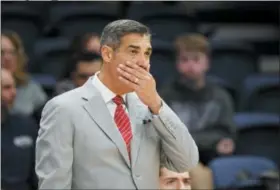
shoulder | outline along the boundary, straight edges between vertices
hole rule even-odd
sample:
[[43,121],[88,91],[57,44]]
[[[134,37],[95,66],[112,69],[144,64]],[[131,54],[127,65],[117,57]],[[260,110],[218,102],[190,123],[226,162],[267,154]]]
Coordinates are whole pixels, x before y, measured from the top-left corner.
[[173,81],[170,81],[164,85],[159,89],[159,93],[162,98],[166,100],[169,100],[171,96],[172,97],[176,92],[177,94],[177,87],[176,89],[177,85],[176,80],[171,80]]
[[215,84],[211,84],[211,86],[214,97],[220,101],[232,101],[232,100],[231,96],[227,90]]
[[37,82],[31,79],[27,82],[27,83],[26,87],[32,89],[41,89],[42,88],[40,84]]
[[56,87],[60,88],[64,88],[69,87],[70,88],[71,86],[71,89],[73,85],[74,86],[72,82],[73,81],[67,80],[61,80],[63,81],[59,81],[56,85]]
[[56,96],[49,100],[45,105],[43,109],[43,112],[46,112],[46,110],[52,111],[59,110],[70,111],[68,110],[74,111],[78,106],[82,104],[82,100],[81,95],[82,92],[81,87],[66,92],[62,94]]
[[64,93],[75,88],[75,85],[71,82],[73,81],[68,80],[64,80],[59,82],[58,82],[55,87],[55,93],[56,95]]

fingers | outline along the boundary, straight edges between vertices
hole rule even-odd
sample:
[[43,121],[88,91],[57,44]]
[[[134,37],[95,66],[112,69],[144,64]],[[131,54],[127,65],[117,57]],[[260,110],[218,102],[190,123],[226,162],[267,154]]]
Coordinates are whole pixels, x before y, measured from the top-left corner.
[[141,80],[145,79],[146,77],[147,79],[147,75],[145,75],[140,72],[136,69],[132,68],[122,64],[120,64],[118,68],[120,73],[122,74],[127,73],[127,75],[132,75]]
[[143,75],[144,76],[148,76],[151,74],[148,72],[149,68],[145,68],[140,66],[137,64],[130,61],[126,61],[128,62],[125,62],[125,65],[129,68],[131,68],[137,71],[138,73]]
[[138,64],[131,62],[130,63],[129,61],[124,64],[120,64],[117,69],[117,72],[120,74],[119,79],[131,88],[132,88],[137,91],[138,90],[145,88],[147,85],[148,84],[154,84],[154,80],[152,76],[146,69],[139,66]]
[[120,74],[121,77],[128,80],[133,83],[137,85],[139,82],[139,78],[132,73],[130,73],[121,68],[117,68],[117,70]]
[[119,76],[119,80],[121,81],[127,85],[131,88],[135,90],[136,90],[140,87],[138,85],[126,78],[122,76]]

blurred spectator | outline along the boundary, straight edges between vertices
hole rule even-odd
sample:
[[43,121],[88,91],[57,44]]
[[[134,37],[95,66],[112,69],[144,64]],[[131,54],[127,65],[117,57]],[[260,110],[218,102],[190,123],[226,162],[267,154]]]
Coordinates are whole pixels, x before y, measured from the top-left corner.
[[72,44],[70,48],[72,53],[75,54],[78,52],[83,51],[87,51],[99,54],[100,50],[100,39],[99,35],[98,35],[94,33],[87,33],[85,34],[80,36],[76,36],[73,40]]
[[191,190],[191,184],[190,179],[189,172],[180,173],[174,172],[165,168],[161,168],[160,173],[160,189],[167,189],[180,190],[182,189],[187,190]]
[[10,108],[14,100],[16,92],[15,83],[13,78],[10,72],[6,69],[1,69],[1,131],[2,132],[1,137],[1,188],[5,190],[35,190],[37,187],[37,180],[35,172],[35,167],[34,163],[35,157],[35,143],[37,135],[37,131],[38,127],[32,119],[27,116],[25,116],[18,114],[14,114],[10,113]]
[[43,90],[40,85],[31,80],[29,76],[25,71],[25,67],[27,62],[27,57],[24,50],[20,37],[15,33],[11,31],[6,31],[1,33],[1,61],[2,67],[10,71],[13,75],[15,79],[17,89],[17,93],[15,101],[13,107],[13,112],[20,113],[27,115],[31,115],[37,108],[42,106],[46,102],[47,96]]
[[70,51],[69,49],[70,54],[69,58],[67,60],[66,66],[65,73],[63,76],[62,80],[66,78],[68,79],[72,77],[71,74],[71,73],[73,70],[73,59],[75,63],[77,59],[79,59],[80,54],[84,52],[89,52],[100,55],[100,36],[94,33],[86,33],[86,34],[79,36],[74,37],[74,38],[70,46]]
[[100,56],[97,54],[89,52],[81,52],[74,58],[73,63],[70,70],[68,71],[70,75],[70,79],[66,79],[58,83],[55,90],[55,95],[57,95],[81,86],[87,81],[89,77],[94,75],[95,73],[96,72],[100,70],[102,63]]
[[[206,166],[210,160],[220,155],[230,155],[234,152],[235,128],[233,121],[233,104],[231,99],[224,89],[222,89],[215,85],[205,80],[207,71],[209,67],[209,57],[210,49],[209,44],[206,38],[199,34],[181,36],[176,40],[177,60],[176,67],[179,74],[178,78],[165,87],[161,94],[164,99],[173,109],[188,127],[199,148],[200,154],[200,159],[202,163],[198,165],[199,169],[195,172],[191,172],[191,177],[196,179],[199,183],[192,186],[195,189],[199,189],[203,183],[207,183],[211,184],[212,179],[204,180],[198,180],[204,176],[203,172],[208,173],[204,175],[210,176],[209,170]],[[194,174],[199,176],[192,176]]]

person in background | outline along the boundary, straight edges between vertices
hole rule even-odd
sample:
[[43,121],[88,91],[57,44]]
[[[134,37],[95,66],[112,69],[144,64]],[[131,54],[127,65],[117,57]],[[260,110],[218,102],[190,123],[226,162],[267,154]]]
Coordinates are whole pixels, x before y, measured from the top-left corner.
[[40,85],[33,81],[26,71],[25,72],[25,68],[27,61],[27,57],[24,50],[20,37],[14,32],[10,31],[5,31],[1,33],[1,60],[2,68],[5,68],[11,72],[15,80],[17,89],[17,94],[13,106],[12,111],[18,113],[28,115],[32,115],[34,111],[40,107],[46,102],[47,98],[46,94]]
[[81,86],[87,81],[89,77],[94,75],[96,72],[100,70],[102,64],[101,57],[97,54],[89,52],[80,52],[73,61],[73,64],[71,65],[70,74],[70,79],[65,79],[60,82],[56,85],[55,94],[53,95],[58,95],[65,92]]
[[71,79],[72,75],[71,77],[73,66],[73,62],[74,62],[78,59],[79,59],[81,53],[85,52],[89,52],[91,53],[100,55],[100,36],[94,33],[87,33],[83,35],[79,35],[74,37],[70,46],[69,49],[70,54],[67,60],[66,61],[66,65],[65,72],[61,78],[60,77],[60,81],[67,79]]
[[76,54],[78,52],[83,51],[87,51],[95,53],[100,54],[100,39],[99,35],[98,35],[94,33],[86,33],[86,34],[74,37],[74,38],[71,45],[70,50],[72,54]]
[[6,69],[2,69],[1,72],[1,188],[5,190],[33,190],[37,189],[37,180],[35,172],[35,143],[37,135],[37,131],[39,127],[36,124],[30,117],[19,114],[10,113],[10,109],[16,96],[16,89],[14,80],[10,72]]
[[178,173],[167,169],[168,168],[162,167],[160,171],[160,189],[165,189],[172,190],[170,189],[177,190],[191,190],[191,185],[189,172]]
[[211,172],[207,166],[208,162],[217,156],[230,155],[234,152],[235,140],[235,136],[236,132],[233,120],[233,104],[230,95],[223,89],[206,81],[206,73],[210,66],[209,61],[210,48],[208,41],[203,35],[197,34],[179,36],[176,42],[177,58],[176,68],[179,74],[177,78],[169,84],[167,84],[161,93],[163,98],[172,108],[176,112],[180,118],[188,127],[196,142],[199,148],[200,154],[200,159],[201,163],[190,173],[193,180],[192,188],[197,189],[212,189],[212,185]]

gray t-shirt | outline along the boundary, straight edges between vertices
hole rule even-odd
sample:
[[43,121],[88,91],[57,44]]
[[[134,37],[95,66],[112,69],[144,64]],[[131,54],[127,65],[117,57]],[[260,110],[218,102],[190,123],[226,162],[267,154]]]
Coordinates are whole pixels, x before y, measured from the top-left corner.
[[40,108],[47,100],[47,95],[39,84],[31,80],[25,85],[17,88],[17,93],[13,108],[12,107],[12,112],[15,113],[20,113],[26,115],[32,115],[35,110]]

